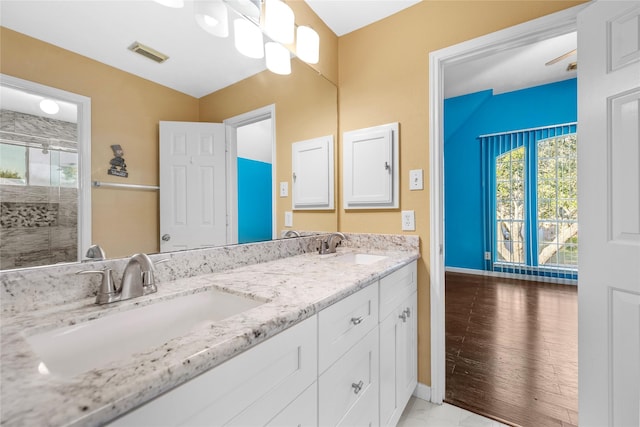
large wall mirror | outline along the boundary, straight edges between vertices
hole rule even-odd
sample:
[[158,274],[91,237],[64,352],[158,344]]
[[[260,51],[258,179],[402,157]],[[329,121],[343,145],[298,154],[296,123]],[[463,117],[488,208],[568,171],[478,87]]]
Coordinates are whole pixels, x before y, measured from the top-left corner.
[[[110,258],[127,256],[137,252],[156,253],[161,248],[159,191],[90,185],[93,181],[159,187],[159,125],[161,121],[222,123],[226,120],[270,106],[274,111],[271,124],[275,130],[272,158],[271,182],[267,190],[271,192],[272,238],[284,230],[284,213],[291,210],[291,197],[282,197],[275,191],[281,182],[291,182],[291,143],[325,135],[337,135],[337,89],[334,81],[296,58],[292,58],[291,75],[278,75],[264,69],[264,59],[219,60],[235,57],[233,38],[217,38],[201,30],[193,17],[193,1],[185,1],[185,8],[179,12],[152,1],[9,1],[0,2],[0,72],[3,77],[2,86],[9,86],[12,78],[35,83],[27,92],[36,93],[39,86],[88,99],[90,107],[90,129],[83,140],[80,122],[53,115],[19,112],[22,123],[45,123],[46,132],[63,129],[60,135],[32,135],[22,144],[6,132],[1,136],[5,143],[2,168],[7,169],[5,151],[19,157],[20,170],[31,167],[22,182],[9,171],[3,172],[1,188],[12,187],[2,194],[4,222],[5,202],[29,199],[28,191],[46,192],[48,199],[39,202],[34,198],[30,209],[43,209],[44,220],[37,226],[48,231],[51,241],[77,241],[76,248],[65,249],[66,258],[60,258],[60,246],[50,245],[53,253],[36,262],[23,260],[4,265],[0,262],[0,269],[18,268],[77,260],[86,245],[99,244]],[[294,230],[337,231],[337,211],[294,212]],[[165,64],[157,64],[126,49],[134,41],[140,41],[162,51],[166,39],[169,58]],[[209,68],[206,84],[197,84],[197,75],[164,66],[178,67],[188,51],[197,51],[200,58],[187,68]],[[126,178],[107,174],[114,155],[112,145],[122,146],[128,174]],[[47,191],[36,179],[39,159],[49,167]],[[82,151],[71,145],[88,141],[89,159],[82,159]],[[6,123],[12,110],[3,104],[2,131],[7,130]],[[75,198],[81,201],[74,209],[61,201]],[[119,29],[119,36],[105,36],[106,27]],[[23,241],[44,246],[42,239],[24,237]],[[68,219],[76,209],[77,214],[76,232]],[[83,239],[81,230],[83,221],[91,237]],[[154,23],[159,28],[148,30],[142,21]],[[83,197],[92,201],[86,209],[81,209]],[[74,168],[87,173],[73,178]],[[196,34],[197,46],[188,35],[192,30]],[[53,223],[67,227],[53,232]],[[24,127],[17,132],[15,126],[9,132],[23,135]],[[63,196],[55,200],[50,198],[53,192]],[[1,242],[8,235],[3,227]],[[65,38],[74,42],[66,46]]]

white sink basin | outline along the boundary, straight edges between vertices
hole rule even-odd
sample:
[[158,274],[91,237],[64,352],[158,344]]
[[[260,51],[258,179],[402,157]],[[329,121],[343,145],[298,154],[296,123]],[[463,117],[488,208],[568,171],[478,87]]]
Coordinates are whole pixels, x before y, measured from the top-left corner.
[[38,370],[43,374],[53,374],[69,377],[100,367],[117,360],[132,361],[132,357],[135,353],[159,347],[169,340],[185,334],[199,325],[226,318],[261,305],[264,302],[214,290],[186,295],[113,314],[97,319],[26,337],[34,352],[42,359]]
[[335,258],[338,261],[348,263],[364,265],[372,264],[385,259],[389,257],[384,256],[368,254],[358,253],[350,253],[348,254],[341,255]]

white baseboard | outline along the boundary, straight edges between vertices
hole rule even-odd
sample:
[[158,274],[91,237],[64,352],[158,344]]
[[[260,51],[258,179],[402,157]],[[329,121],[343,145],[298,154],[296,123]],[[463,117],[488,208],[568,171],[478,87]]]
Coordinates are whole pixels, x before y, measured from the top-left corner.
[[431,388],[428,386],[424,384],[418,383],[413,393],[414,396],[423,400],[430,401],[431,397]]
[[455,267],[445,267],[445,271],[448,272],[477,275],[484,276],[507,278],[521,280],[535,281],[539,282],[560,284],[573,285],[577,285],[579,281],[571,279],[557,278],[519,274],[481,270],[472,269]]

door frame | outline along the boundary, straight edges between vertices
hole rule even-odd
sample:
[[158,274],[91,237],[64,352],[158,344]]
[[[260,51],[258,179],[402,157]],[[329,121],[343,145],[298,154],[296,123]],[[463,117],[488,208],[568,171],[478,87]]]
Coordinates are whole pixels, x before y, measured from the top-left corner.
[[226,138],[227,164],[227,243],[238,243],[237,174],[237,128],[270,118],[272,121],[272,133],[271,137],[272,145],[271,149],[272,161],[272,183],[271,188],[272,210],[272,239],[277,238],[276,213],[276,195],[275,191],[276,173],[276,119],[275,104],[271,104],[224,120],[222,121],[225,126]]
[[476,58],[513,48],[520,47],[577,30],[577,14],[590,3],[580,5],[445,48],[429,53],[429,86],[430,90],[429,121],[430,209],[430,286],[431,332],[431,376],[430,399],[433,403],[442,404],[445,394],[446,355],[445,342],[445,319],[444,212],[444,91],[446,66],[472,60]]
[[0,73],[0,83],[5,86],[9,86],[27,92],[75,104],[77,105],[77,132],[79,165],[78,166],[78,193],[77,260],[81,261],[84,255],[92,243],[92,232],[91,189],[92,185],[91,178],[91,98],[74,93]]

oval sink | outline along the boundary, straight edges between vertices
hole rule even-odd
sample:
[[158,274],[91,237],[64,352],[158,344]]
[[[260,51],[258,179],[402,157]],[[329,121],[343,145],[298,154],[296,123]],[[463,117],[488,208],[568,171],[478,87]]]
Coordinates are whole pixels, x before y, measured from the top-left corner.
[[341,262],[357,264],[366,265],[374,263],[389,258],[386,256],[377,255],[358,253],[350,253],[342,255],[335,258],[336,260]]
[[265,302],[214,290],[181,296],[125,311],[66,327],[56,329],[26,337],[27,341],[41,360],[38,370],[43,374],[53,374],[69,377],[94,369],[102,367],[115,360],[130,360],[133,354],[158,347],[171,339],[184,335],[195,328],[208,322],[220,320],[259,306]]

